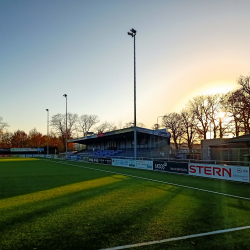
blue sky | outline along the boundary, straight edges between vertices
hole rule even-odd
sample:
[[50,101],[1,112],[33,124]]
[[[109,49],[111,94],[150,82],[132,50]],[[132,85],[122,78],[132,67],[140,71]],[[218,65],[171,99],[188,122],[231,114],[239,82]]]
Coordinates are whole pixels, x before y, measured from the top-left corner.
[[226,92],[237,87],[236,81],[239,76],[249,74],[250,35],[249,31],[250,23],[250,1],[163,1],[159,0],[149,1],[145,0],[101,1],[27,1],[0,1],[0,116],[10,124],[9,131],[21,129],[27,132],[35,127],[42,133],[46,133],[47,107],[50,111],[50,116],[65,112],[65,99],[62,94],[68,94],[68,111],[79,115],[86,114],[97,114],[102,121],[127,123],[133,119],[133,39],[126,34],[133,26],[137,31],[136,41],[137,85],[137,120],[149,127],[156,123],[157,117],[173,111],[179,112],[192,97],[202,94],[213,94],[217,92]]

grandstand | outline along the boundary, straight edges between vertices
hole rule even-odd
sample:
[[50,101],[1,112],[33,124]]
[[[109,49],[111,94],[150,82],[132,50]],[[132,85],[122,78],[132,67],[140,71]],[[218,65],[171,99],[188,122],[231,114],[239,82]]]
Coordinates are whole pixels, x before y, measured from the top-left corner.
[[[86,145],[86,149],[76,153],[80,156],[89,155],[87,156],[106,157],[134,157],[134,127],[129,127],[131,128],[127,128],[105,133],[94,134],[89,136],[73,139],[67,140],[69,142],[77,144],[82,144]],[[154,130],[147,129],[139,127],[136,127],[137,135],[137,157],[145,157],[149,155],[149,152],[159,151],[163,148],[170,148],[170,140],[171,134],[166,131],[166,129]]]

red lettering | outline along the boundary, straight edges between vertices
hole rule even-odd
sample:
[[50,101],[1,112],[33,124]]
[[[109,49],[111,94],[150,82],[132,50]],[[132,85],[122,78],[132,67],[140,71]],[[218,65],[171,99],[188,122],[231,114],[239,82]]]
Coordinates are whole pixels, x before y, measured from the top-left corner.
[[196,171],[195,167],[196,166],[192,165],[190,167],[191,170],[190,171],[191,173],[195,173]]
[[207,175],[212,175],[211,171],[211,167],[204,167],[204,173]]
[[224,173],[227,172],[229,177],[231,177],[231,167],[228,171],[226,168],[222,168],[222,174],[224,177]]
[[201,174],[201,168],[203,168],[203,166],[197,166],[198,169],[199,167],[199,174]]
[[[214,176],[216,172],[220,177],[221,176],[220,171],[221,173],[221,169],[217,167],[214,167],[213,170],[213,174]],[[216,170],[217,170],[218,171],[216,171]]]

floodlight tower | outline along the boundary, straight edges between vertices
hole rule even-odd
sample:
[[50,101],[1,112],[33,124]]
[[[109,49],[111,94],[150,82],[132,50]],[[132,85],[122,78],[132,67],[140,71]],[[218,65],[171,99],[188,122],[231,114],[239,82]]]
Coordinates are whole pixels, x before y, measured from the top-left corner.
[[65,134],[66,146],[66,153],[65,157],[67,157],[67,94],[62,95],[66,98],[66,130]]
[[49,137],[49,109],[46,109],[47,113],[47,156],[49,152],[49,141],[48,143]]
[[133,39],[134,37],[134,151],[135,165],[136,167],[137,151],[137,143],[136,126],[136,58],[135,41],[135,37],[137,32],[136,30],[132,28],[130,31],[132,31],[127,33],[128,35],[132,36]]

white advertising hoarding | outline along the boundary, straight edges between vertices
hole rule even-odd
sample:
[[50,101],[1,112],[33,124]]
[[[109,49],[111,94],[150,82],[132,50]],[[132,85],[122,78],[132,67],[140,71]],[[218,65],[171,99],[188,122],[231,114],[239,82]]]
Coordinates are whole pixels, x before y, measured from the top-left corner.
[[[127,167],[135,168],[135,162],[134,160],[124,159],[112,159],[112,165],[116,166]],[[144,169],[153,170],[153,161],[147,161],[141,160],[137,160],[136,168]]]
[[153,170],[153,161],[138,160],[137,161],[137,168],[152,170]]
[[126,167],[130,167],[129,164],[130,164],[130,160],[124,159],[112,159],[112,165],[117,166]]
[[189,175],[201,176],[204,177],[222,179],[236,181],[245,182],[249,182],[249,167],[231,166],[214,165],[208,164],[201,164],[191,163],[193,164],[189,164]]

